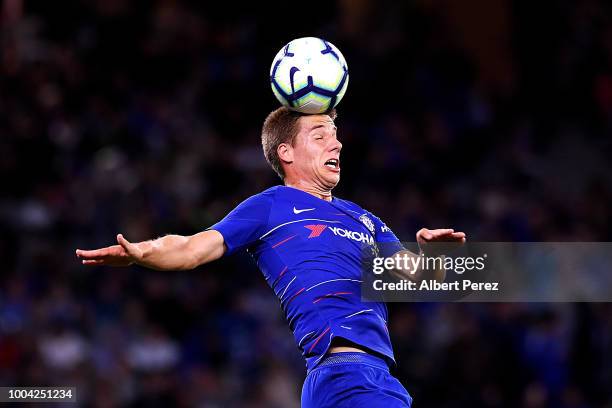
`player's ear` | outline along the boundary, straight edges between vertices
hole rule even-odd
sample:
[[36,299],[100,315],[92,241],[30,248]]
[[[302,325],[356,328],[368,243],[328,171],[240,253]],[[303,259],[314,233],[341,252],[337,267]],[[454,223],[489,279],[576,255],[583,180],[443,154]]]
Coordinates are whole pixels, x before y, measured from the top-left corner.
[[278,145],[277,152],[279,159],[283,162],[288,163],[292,163],[294,160],[294,151],[292,146],[288,143],[282,143]]

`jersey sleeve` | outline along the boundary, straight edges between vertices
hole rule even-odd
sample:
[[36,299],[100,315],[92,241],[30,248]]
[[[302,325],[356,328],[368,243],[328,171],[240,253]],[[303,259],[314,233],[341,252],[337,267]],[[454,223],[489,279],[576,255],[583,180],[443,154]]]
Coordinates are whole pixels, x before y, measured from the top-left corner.
[[226,256],[235,252],[248,247],[254,243],[265,233],[272,205],[272,196],[262,193],[251,197],[242,202],[229,213],[220,221],[208,228],[210,230],[217,230],[223,237],[227,249]]
[[375,239],[381,255],[385,257],[389,257],[400,251],[405,249],[399,240],[390,228],[379,218],[371,213],[370,213],[375,229]]

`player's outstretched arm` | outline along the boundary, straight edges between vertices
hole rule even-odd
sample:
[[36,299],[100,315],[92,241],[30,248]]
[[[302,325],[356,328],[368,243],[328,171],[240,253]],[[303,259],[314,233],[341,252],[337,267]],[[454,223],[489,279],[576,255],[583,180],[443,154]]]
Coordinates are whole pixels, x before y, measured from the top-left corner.
[[154,240],[132,243],[125,239],[122,234],[117,234],[117,245],[91,250],[76,249],[76,256],[81,259],[84,265],[128,266],[134,264],[157,270],[190,270],[202,264],[213,261],[221,257],[226,250],[223,237],[220,233],[214,230],[207,230],[191,236],[169,235]]

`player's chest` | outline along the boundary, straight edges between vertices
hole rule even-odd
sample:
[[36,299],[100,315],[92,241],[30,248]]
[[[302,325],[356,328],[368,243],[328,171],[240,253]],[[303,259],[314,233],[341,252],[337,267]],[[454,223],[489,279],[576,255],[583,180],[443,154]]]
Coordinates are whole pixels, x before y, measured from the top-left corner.
[[269,234],[264,237],[270,244],[280,246],[293,241],[293,246],[297,244],[307,247],[330,244],[339,249],[357,247],[374,244],[374,224],[365,211],[351,210],[344,208],[338,208],[328,203],[318,203],[306,202],[285,203],[274,207],[269,220]]

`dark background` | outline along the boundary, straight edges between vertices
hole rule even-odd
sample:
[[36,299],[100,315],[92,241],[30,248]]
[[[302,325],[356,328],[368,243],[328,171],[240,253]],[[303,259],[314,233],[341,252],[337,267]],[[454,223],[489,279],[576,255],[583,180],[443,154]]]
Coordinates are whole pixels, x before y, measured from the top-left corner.
[[[123,269],[82,267],[74,255],[74,249],[111,245],[117,232],[136,242],[170,233],[191,234],[207,228],[245,198],[279,182],[262,157],[259,135],[264,116],[279,105],[269,87],[269,67],[276,52],[291,39],[316,35],[335,43],[348,61],[351,82],[339,108],[338,135],[343,144],[341,182],[335,193],[376,213],[403,240],[412,240],[419,227],[452,227],[466,232],[472,241],[611,241],[612,7],[608,1],[447,0],[393,1],[351,0],[243,4],[233,2],[88,0],[63,2],[3,0],[0,24],[0,349],[0,385],[75,385],[82,406],[297,407],[305,368],[273,296],[249,257],[239,255],[187,272],[154,272],[135,267]],[[391,332],[399,366],[395,373],[415,399],[414,407],[612,407],[612,307],[608,304],[391,304]]]

